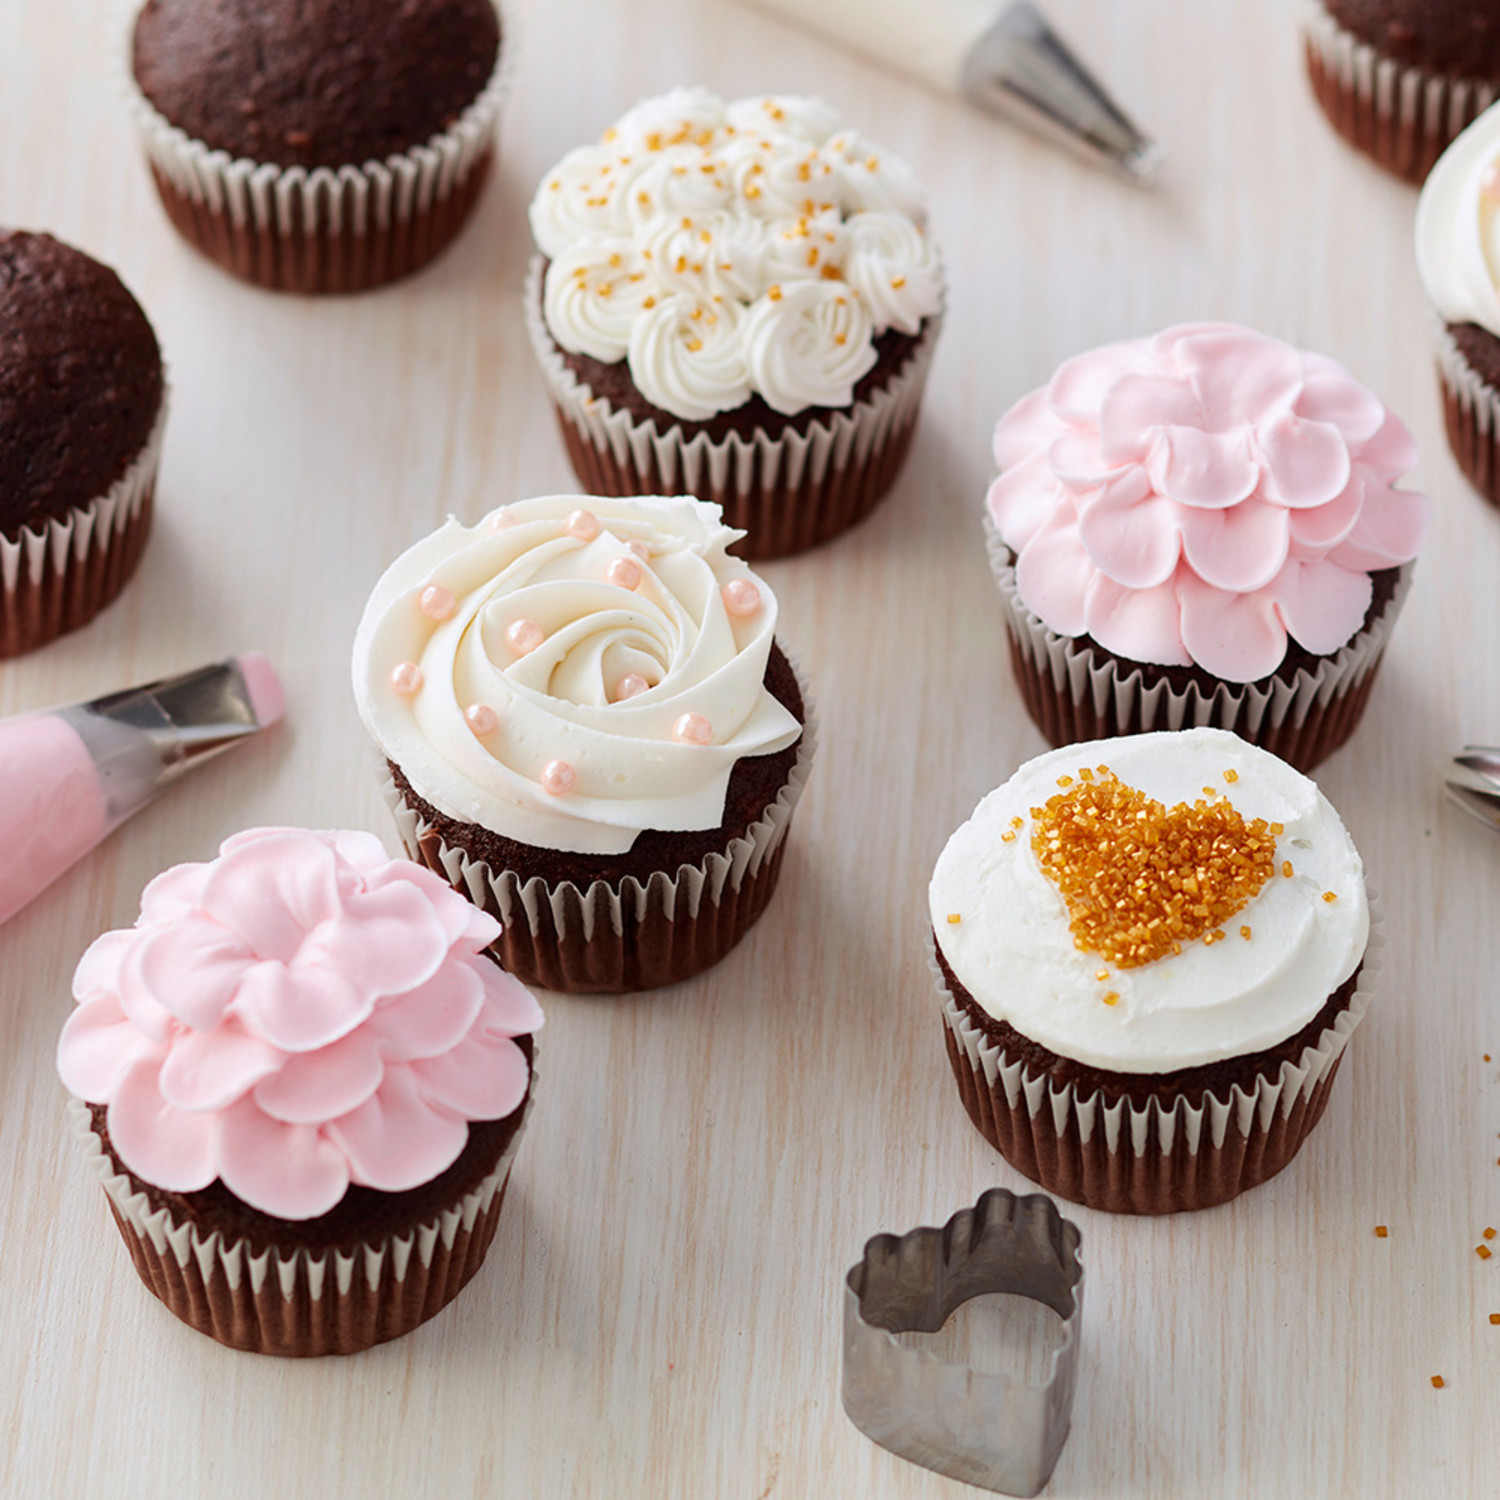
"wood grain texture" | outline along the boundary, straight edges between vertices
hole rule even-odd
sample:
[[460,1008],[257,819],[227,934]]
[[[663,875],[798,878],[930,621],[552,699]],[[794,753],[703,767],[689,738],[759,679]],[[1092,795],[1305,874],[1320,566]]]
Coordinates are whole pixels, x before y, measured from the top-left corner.
[[[171,234],[109,83],[104,0],[0,0],[0,218],[57,233],[117,266],[156,322],[174,384],[156,531],[137,579],[95,624],[0,671],[0,712],[76,698],[254,646],[284,669],[289,705],[285,728],[191,778],[0,931],[0,1133],[9,1169],[0,1204],[0,1494],[47,1496],[955,1496],[968,1492],[876,1449],[844,1419],[838,1397],[841,1276],[871,1233],[940,1221],[990,1185],[1026,1186],[969,1125],[952,1084],[922,953],[925,879],[944,840],[982,794],[1043,746],[1013,688],[978,523],[995,416],[1073,351],[1189,317],[1233,317],[1342,359],[1411,421],[1437,508],[1431,542],[1360,732],[1321,772],[1383,891],[1391,940],[1383,985],[1309,1145],[1286,1173],[1229,1206],[1196,1216],[1136,1222],[1078,1209],[1088,1276],[1076,1421],[1049,1496],[1475,1496],[1493,1492],[1500,1444],[1500,1262],[1474,1256],[1483,1225],[1499,1221],[1500,1053],[1494,954],[1500,843],[1440,804],[1438,765],[1463,740],[1500,740],[1500,515],[1466,488],[1446,449],[1410,235],[1414,194],[1344,147],[1318,113],[1303,76],[1293,0],[1238,6],[1227,0],[1050,0],[1049,9],[1171,153],[1161,191],[1145,195],[723,0],[531,0],[513,6],[521,54],[495,172],[473,223],[442,261],[401,287],[343,302],[285,299],[233,283]],[[67,1135],[52,1057],[75,959],[100,930],[132,920],[145,881],[244,826],[266,822],[391,829],[347,685],[347,656],[363,598],[386,561],[451,511],[468,518],[505,499],[572,487],[522,323],[526,199],[544,168],[640,97],[688,79],[733,96],[770,88],[823,94],[920,169],[951,270],[951,310],[907,472],[872,520],[822,552],[765,567],[815,689],[826,734],[774,903],[751,938],[701,981],[629,1000],[552,998],[541,1052],[539,1102],[488,1264],[455,1305],[411,1337],[353,1359],[296,1364],[235,1354],[178,1325],[140,1286]]]

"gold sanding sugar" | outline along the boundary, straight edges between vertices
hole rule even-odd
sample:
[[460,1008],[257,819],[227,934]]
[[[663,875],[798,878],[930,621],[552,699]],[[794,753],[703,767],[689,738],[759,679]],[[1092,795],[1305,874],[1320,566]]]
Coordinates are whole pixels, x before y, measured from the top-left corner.
[[1064,791],[1033,810],[1032,849],[1041,867],[1056,884],[1067,905],[1075,945],[1123,968],[1139,968],[1216,929],[1244,907],[1274,873],[1275,837],[1264,819],[1246,822],[1223,794],[1168,808],[1110,774],[1095,778],[1081,774],[1079,781],[1060,777]]

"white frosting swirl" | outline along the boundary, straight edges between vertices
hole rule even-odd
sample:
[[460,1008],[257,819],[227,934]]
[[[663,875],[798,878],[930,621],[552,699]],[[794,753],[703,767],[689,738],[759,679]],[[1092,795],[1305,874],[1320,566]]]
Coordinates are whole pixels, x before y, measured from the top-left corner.
[[[944,956],[958,979],[984,1010],[1059,1055],[1112,1072],[1156,1073],[1252,1054],[1280,1043],[1309,1023],[1360,962],[1368,936],[1369,918],[1362,863],[1336,813],[1314,783],[1280,760],[1223,730],[1205,729],[1145,734],[1064,747],[1027,762],[1005,785],[988,795],[942,851],[929,888],[930,917]],[[1205,785],[1221,789],[1244,818],[1283,824],[1276,851],[1276,872],[1226,927],[1223,942],[1185,944],[1181,953],[1133,969],[1108,965],[1108,979],[1099,980],[1100,957],[1075,947],[1064,900],[1031,851],[1031,811],[1058,793],[1057,779],[1100,764],[1168,808],[1200,798]],[[1284,859],[1293,865],[1290,879],[1280,873]]]
[[1416,221],[1416,249],[1419,272],[1429,299],[1447,323],[1474,323],[1500,338],[1500,106],[1491,106],[1458,136],[1439,159],[1426,180],[1419,199]]
[[[741,405],[754,393],[782,414],[852,404],[854,383],[875,364],[874,339],[890,328],[912,335],[943,306],[941,258],[925,232],[926,208],[908,166],[840,125],[836,111],[820,100],[770,96],[725,103],[704,88],[683,89],[637,104],[594,144],[576,149],[542,179],[529,210],[537,245],[549,257],[543,309],[547,327],[560,348],[611,363],[626,357],[633,381],[651,403],[686,421],[698,421]],[[671,295],[689,297],[689,310],[717,303],[722,313],[714,337],[691,349],[699,334],[681,328],[680,309],[665,302]],[[623,267],[641,277],[627,297],[606,271]],[[686,360],[684,350],[709,357]]]
[[[719,506],[689,498],[563,496],[517,501],[473,528],[451,520],[393,562],[371,595],[354,642],[353,675],[356,701],[367,730],[425,800],[446,814],[533,846],[592,854],[623,853],[644,829],[679,831],[714,828],[722,821],[728,778],[739,758],[773,753],[795,742],[802,726],[763,686],[778,610],[772,590],[725,550],[744,534],[721,524]],[[724,586],[747,583],[758,593],[758,607],[735,614],[725,604]],[[506,633],[519,621],[540,627],[541,644],[519,656]],[[543,775],[560,761],[574,778],[562,791],[547,791]],[[464,715],[477,707],[492,710],[498,724],[481,734]],[[421,673],[415,691],[400,691],[398,669],[409,662]],[[706,722],[707,744],[681,732],[687,714]],[[619,687],[628,676],[644,679],[645,689],[621,699]],[[568,520],[581,510],[598,522],[596,535]]]

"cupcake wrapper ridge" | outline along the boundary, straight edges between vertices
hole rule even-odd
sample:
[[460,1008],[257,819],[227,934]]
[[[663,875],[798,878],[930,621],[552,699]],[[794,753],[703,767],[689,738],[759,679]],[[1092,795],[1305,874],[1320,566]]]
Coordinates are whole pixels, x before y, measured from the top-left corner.
[[517,1128],[495,1168],[450,1208],[404,1234],[371,1241],[349,1252],[296,1250],[286,1256],[270,1246],[255,1255],[246,1240],[227,1240],[217,1229],[204,1236],[195,1223],[178,1221],[166,1207],[153,1210],[147,1197],[113,1163],[94,1130],[88,1105],[71,1097],[68,1106],[74,1134],[102,1184],[114,1218],[142,1281],[179,1319],[229,1347],[250,1352],[298,1357],[356,1353],[409,1332],[444,1308],[478,1271],[496,1231],[510,1170],[532,1108],[535,1091],[535,1068]]
[[789,656],[803,699],[805,717],[798,753],[784,786],[747,832],[696,864],[653,873],[643,882],[632,876],[613,884],[598,880],[587,886],[500,871],[448,844],[406,804],[389,776],[384,789],[407,854],[442,876],[477,906],[495,916],[505,929],[491,949],[503,967],[526,984],[571,993],[625,992],[649,989],[687,979],[718,962],[760,917],[776,886],[788,826],[806,783],[816,749],[818,726],[799,663]]
[[465,222],[484,183],[493,153],[494,128],[511,79],[514,48],[510,20],[501,9],[502,35],[495,67],[483,90],[453,125],[427,142],[381,160],[336,167],[287,167],[235,157],[190,137],[157,110],[135,81],[131,54],[135,19],[142,6],[128,3],[117,55],[121,86],[164,207],[176,228],[198,249],[231,273],[260,286],[303,293],[354,292],[385,284],[420,269],[447,247]]
[[1370,890],[1370,937],[1351,1001],[1296,1062],[1284,1061],[1275,1077],[1256,1076],[1250,1089],[1235,1083],[1223,1099],[1209,1092],[1196,1107],[1184,1095],[1167,1107],[1154,1098],[1143,1106],[1122,1097],[1109,1104],[1097,1091],[1080,1098],[1077,1085],[1056,1086],[996,1045],[965,1013],[945,983],[930,937],[926,957],[942,1008],[948,1056],[968,1114],[980,1133],[1017,1169],[1049,1191],[1096,1209],[1133,1214],[1159,1214],[1210,1207],[1227,1201],[1273,1176],[1289,1163],[1320,1118],[1347,1043],[1366,1012],[1378,980],[1384,943],[1376,893]]
[[1391,172],[1419,186],[1448,144],[1496,98],[1496,86],[1483,80],[1447,77],[1391,60],[1341,26],[1324,6],[1315,2],[1305,22],[1306,60],[1314,92],[1323,110],[1339,134]]
[[550,390],[572,465],[587,492],[614,495],[689,493],[723,506],[725,523],[748,533],[735,551],[750,560],[766,560],[807,550],[850,528],[866,516],[894,483],[910,446],[942,317],[940,312],[925,320],[922,336],[904,365],[881,387],[851,407],[820,414],[805,431],[730,433],[715,441],[703,432],[688,438],[679,424],[659,430],[655,419],[640,421],[592,392],[568,366],[546,326],[542,308],[543,258],[535,255],[528,274],[525,296],[527,330]]
[[148,439],[122,476],[101,496],[44,523],[40,530],[25,526],[14,540],[0,535],[0,658],[13,657],[37,648],[89,622],[116,597],[137,567],[149,532],[168,404],[166,389]]
[[1437,363],[1442,389],[1446,430],[1452,451],[1467,480],[1490,502],[1500,507],[1500,392],[1486,382],[1465,358],[1440,315],[1433,313]]
[[988,554],[1006,612],[1013,668],[1030,716],[1054,746],[1132,733],[1210,726],[1230,730],[1306,772],[1345,742],[1362,715],[1392,626],[1409,591],[1414,564],[1404,564],[1393,595],[1381,613],[1314,672],[1299,670],[1291,683],[1274,677],[1268,685],[1221,683],[1206,689],[1194,683],[1179,691],[1164,678],[1148,687],[1138,666],[1122,663],[1051,630],[1021,601],[1014,558],[987,512],[984,521]]

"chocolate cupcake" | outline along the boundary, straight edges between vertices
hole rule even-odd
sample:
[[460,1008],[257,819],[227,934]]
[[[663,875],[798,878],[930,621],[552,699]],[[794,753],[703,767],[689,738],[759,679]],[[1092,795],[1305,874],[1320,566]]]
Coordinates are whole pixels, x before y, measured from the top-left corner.
[[393,805],[405,847],[502,923],[494,951],[504,966],[530,983],[573,992],[640,990],[684,980],[719,960],[758,919],[776,886],[787,826],[809,770],[814,734],[803,687],[775,641],[776,599],[727,548],[738,538],[713,505],[686,498],[554,496],[514,503],[471,529],[452,521],[399,557],[375,587],[356,636],[353,675],[360,714],[388,763]]
[[1338,133],[1393,174],[1420,186],[1446,146],[1500,94],[1500,13],[1491,0],[1323,0],[1315,5],[1306,33],[1306,61],[1316,99]]
[[586,490],[615,495],[688,492],[722,506],[727,523],[748,533],[739,551],[757,560],[795,553],[828,540],[864,517],[893,484],[909,448],[944,301],[940,254],[926,232],[923,200],[906,164],[843,126],[830,106],[811,99],[759,97],[726,104],[705,89],[682,89],[635,106],[594,144],[573,151],[542,179],[530,209],[539,251],[526,288],[528,327],[573,465]]
[[1418,203],[1416,230],[1417,265],[1433,313],[1447,436],[1465,477],[1490,501],[1500,506],[1500,274],[1500,105],[1487,110],[1446,151],[1427,180]]
[[134,571],[148,537],[166,407],[163,365],[154,332],[137,302],[112,270],[47,235],[0,231],[0,507],[0,658],[22,654],[85,624],[114,599]]
[[1418,456],[1407,428],[1339,364],[1232,324],[1192,324],[1078,355],[1001,418],[993,440],[1001,473],[990,489],[986,522],[991,559],[1005,606],[1014,673],[1031,716],[1054,746],[1115,735],[1209,724],[1231,730],[1307,771],[1346,741],[1361,717],[1393,622],[1405,596],[1430,509],[1425,496],[1394,487]]
[[82,1145],[101,1177],[111,1210],[143,1282],[183,1321],[234,1349],[294,1356],[352,1353],[408,1332],[451,1301],[479,1268],[493,1237],[532,1091],[533,1034],[543,1021],[533,996],[483,955],[496,925],[417,864],[389,860],[371,834],[259,828],[227,839],[217,860],[171,869],[147,886],[135,928],[104,934],[83,957],[73,983],[78,1005],[60,1037],[58,1060]]
[[501,95],[501,25],[494,0],[273,0],[251,7],[228,0],[146,0],[131,29],[128,61],[133,112],[158,191],[172,223],[190,243],[227,270],[260,286],[304,293],[353,292],[384,284],[417,270],[441,253],[465,223],[487,176]]
[[1285,1168],[1321,1116],[1344,1048],[1368,1005],[1378,961],[1361,861],[1334,810],[1314,784],[1276,758],[1221,730],[1201,729],[1064,747],[1034,759],[983,801],[942,851],[928,894],[949,1061],[971,1120],[1012,1165],[1049,1190],[1094,1208],[1156,1215],[1223,1203]]

